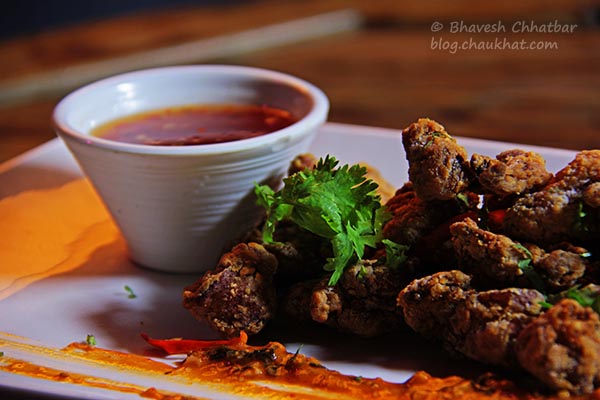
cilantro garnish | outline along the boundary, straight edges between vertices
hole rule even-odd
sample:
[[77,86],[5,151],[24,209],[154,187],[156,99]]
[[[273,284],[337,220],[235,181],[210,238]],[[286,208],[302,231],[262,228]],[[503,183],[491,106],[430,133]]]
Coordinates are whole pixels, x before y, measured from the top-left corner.
[[458,200],[463,203],[466,207],[468,207],[470,206],[468,197],[465,193],[461,192],[456,195],[457,200]]
[[591,307],[595,311],[600,314],[600,294],[597,294],[588,288],[584,288],[572,287],[567,290],[565,297],[572,299],[576,301],[581,305],[585,307]]
[[518,243],[514,243],[513,247],[518,250],[525,254],[525,258],[518,261],[517,265],[523,272],[526,278],[530,281],[534,288],[542,293],[546,293],[546,289],[544,281],[534,268],[532,264],[531,265],[533,256],[531,252],[527,248],[522,245]]
[[548,301],[541,305],[545,308],[549,308],[564,298],[568,298],[574,300],[584,307],[591,307],[596,313],[600,314],[600,293],[591,289],[592,288],[586,287],[581,288],[578,286],[574,286],[564,291],[550,296],[549,297]]
[[96,346],[97,343],[96,340],[95,336],[92,334],[87,334],[86,339],[86,344],[90,345],[91,346]]
[[435,131],[431,133],[431,139],[428,140],[423,147],[424,148],[426,148],[433,144],[436,137],[443,137],[450,138],[450,137],[447,133],[436,131]]
[[132,288],[125,284],[124,289],[127,292],[129,300],[130,299],[133,299],[137,297],[137,296],[132,289]]
[[399,244],[388,239],[383,239],[382,242],[384,244],[386,252],[386,265],[392,269],[396,269],[403,264],[408,259],[407,253],[410,247],[406,245]]
[[324,269],[332,272],[328,285],[335,285],[345,268],[363,257],[366,246],[374,248],[381,242],[383,225],[390,216],[381,206],[380,197],[376,192],[378,185],[373,181],[366,178],[366,168],[358,165],[338,167],[338,160],[331,156],[319,160],[315,168],[301,171],[284,179],[284,187],[276,193],[268,185],[256,185],[255,192],[258,198],[258,204],[267,209],[267,217],[263,229],[263,240],[267,243],[274,243],[273,236],[277,222],[285,219],[290,220],[299,226],[331,242],[333,257],[327,259]]
[[583,232],[587,232],[589,231],[589,227],[587,223],[586,216],[587,218],[588,214],[585,210],[583,201],[579,201],[577,205],[577,215],[578,219],[576,220],[575,225],[576,229],[577,229]]

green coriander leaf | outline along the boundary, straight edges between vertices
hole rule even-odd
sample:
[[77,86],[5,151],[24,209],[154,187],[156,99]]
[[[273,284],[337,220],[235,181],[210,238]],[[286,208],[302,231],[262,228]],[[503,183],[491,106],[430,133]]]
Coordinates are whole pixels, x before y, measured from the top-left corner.
[[399,244],[388,239],[383,239],[382,242],[384,244],[386,253],[386,265],[392,269],[396,269],[400,267],[407,259],[407,253],[409,249],[409,246]]
[[126,286],[125,284],[124,289],[128,294],[128,297],[129,299],[133,299],[137,297],[137,296],[131,288],[127,284]]
[[596,313],[600,314],[600,295],[597,295],[595,299],[591,305],[591,307]]
[[367,276],[367,270],[364,265],[361,265],[361,266],[358,272],[357,277],[358,279],[362,279]]
[[0,357],[3,357],[4,356],[4,352],[0,351]]
[[344,269],[362,257],[366,246],[375,247],[380,242],[386,214],[380,211],[380,198],[376,192],[378,185],[366,177],[366,168],[359,165],[338,167],[338,162],[332,155],[319,160],[315,168],[303,170],[285,178],[283,188],[276,192],[264,185],[256,185],[255,190],[258,199],[257,203],[266,209],[267,214],[263,229],[263,242],[273,243],[277,223],[283,220],[289,220],[307,231],[331,241],[333,257],[328,260],[323,269],[333,272],[329,282],[332,286],[338,281]]
[[536,272],[534,268],[531,264],[531,260],[527,259],[528,260],[522,260],[518,262],[518,266],[523,272],[525,276],[531,283],[533,287],[541,293],[545,293],[546,291],[545,283],[544,282],[540,275]]
[[426,148],[430,146],[434,143],[436,137],[442,137],[451,138],[449,135],[442,132],[436,131],[435,131],[431,133],[432,138],[427,141],[424,146],[424,148]]
[[586,217],[588,212],[584,211],[584,207],[583,202],[580,201],[578,204],[578,217],[582,219]]
[[542,293],[546,293],[546,286],[542,278],[534,268],[532,264],[531,265],[533,256],[531,252],[527,248],[522,245],[518,243],[513,243],[513,247],[518,250],[525,254],[526,258],[522,259],[517,262],[518,267],[522,270],[525,276],[531,283],[534,288]]
[[542,301],[538,303],[542,308],[547,309],[551,308],[554,304],[550,302],[546,301]]
[[456,195],[456,198],[466,206],[469,207],[469,201],[468,196],[464,193],[461,192]]
[[581,305],[591,307],[596,301],[600,296],[594,294],[593,292],[586,288],[581,289],[577,287],[573,287],[568,289],[566,293],[566,297],[572,299],[576,301]]
[[91,334],[87,334],[86,339],[86,343],[91,346],[96,346],[97,344],[95,336]]
[[528,259],[532,259],[533,257],[532,253],[524,246],[522,244],[514,242],[512,246],[516,249],[524,253]]
[[584,232],[588,232],[589,231],[589,227],[587,219],[588,214],[584,209],[584,205],[583,201],[579,201],[578,204],[578,208],[577,213],[578,219],[575,223],[575,227],[576,229]]
[[549,302],[552,304],[558,303],[561,299],[566,298],[574,300],[584,307],[591,307],[596,313],[600,314],[600,293],[587,287],[581,288],[578,286],[574,286],[564,291],[550,296]]

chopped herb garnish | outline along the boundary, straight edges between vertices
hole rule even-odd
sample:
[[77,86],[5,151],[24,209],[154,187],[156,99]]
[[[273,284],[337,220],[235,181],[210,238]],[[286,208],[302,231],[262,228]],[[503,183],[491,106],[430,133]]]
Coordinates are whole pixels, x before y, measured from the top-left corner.
[[137,297],[137,296],[131,288],[127,285],[125,285],[124,288],[127,293],[128,293],[128,297],[129,299],[133,299]]
[[576,301],[582,306],[591,307],[595,311],[600,314],[600,294],[597,294],[588,288],[581,288],[573,287],[568,289],[566,293],[566,298],[572,299]]
[[582,219],[586,217],[587,216],[587,212],[583,210],[583,202],[579,202],[578,205],[578,217]]
[[535,270],[532,264],[531,265],[533,256],[531,252],[527,248],[522,245],[518,243],[514,243],[513,247],[518,250],[525,254],[526,258],[522,259],[517,262],[518,268],[523,271],[523,273],[528,280],[530,281],[534,288],[542,293],[546,292],[545,284],[541,276]]
[[[574,300],[584,307],[591,307],[596,313],[600,314],[600,293],[588,287],[581,288],[578,286],[574,286],[562,292],[549,296],[548,303],[550,307],[564,298],[568,298]],[[544,304],[543,307],[548,308]]]
[[3,357],[4,356],[4,352],[2,351],[0,351],[0,357]]
[[324,269],[332,272],[328,285],[335,285],[346,268],[362,258],[366,247],[374,248],[381,242],[384,223],[389,219],[389,215],[381,206],[380,197],[376,192],[378,185],[370,179],[366,178],[366,168],[359,165],[337,167],[339,162],[331,155],[319,160],[315,168],[302,170],[284,179],[284,187],[276,193],[268,185],[256,185],[255,192],[258,198],[257,202],[267,210],[267,216],[263,229],[263,240],[267,243],[274,243],[273,237],[277,222],[285,219],[290,220],[299,226],[331,242],[333,256],[327,260]]
[[367,276],[367,270],[364,265],[361,265],[359,270],[357,274],[357,278],[360,279],[362,279]]
[[399,244],[388,239],[383,239],[382,242],[384,244],[386,252],[386,265],[391,269],[396,269],[406,262],[407,258],[407,253],[410,247],[406,245]]
[[300,344],[293,356],[290,358],[286,364],[290,365],[291,364],[293,363],[300,353],[301,350],[303,346],[303,344]]
[[436,137],[450,137],[449,135],[438,131],[435,131],[431,133],[432,138],[427,141],[424,146],[424,148],[426,148],[433,144]]
[[513,247],[518,250],[524,253],[525,253],[526,257],[531,260],[533,257],[532,253],[524,246],[522,244],[518,243],[514,242],[516,243],[513,243]]
[[553,304],[547,301],[542,301],[538,303],[542,308],[547,309],[551,308],[553,305]]
[[578,219],[575,224],[576,229],[583,232],[587,232],[589,231],[589,227],[586,218],[588,214],[584,209],[584,205],[583,201],[579,201],[577,205],[578,206],[577,213]]
[[468,196],[464,193],[461,192],[456,195],[457,200],[458,200],[463,203],[464,203],[465,206],[469,207],[469,201]]
[[91,346],[96,346],[97,343],[96,340],[95,336],[91,334],[87,334],[86,339],[86,344],[90,345]]

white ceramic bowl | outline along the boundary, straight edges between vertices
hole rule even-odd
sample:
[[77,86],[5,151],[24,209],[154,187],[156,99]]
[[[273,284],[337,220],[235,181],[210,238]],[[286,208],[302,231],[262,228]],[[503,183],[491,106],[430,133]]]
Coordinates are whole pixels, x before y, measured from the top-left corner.
[[[325,122],[330,104],[323,92],[311,84],[295,77],[273,71],[237,66],[199,65],[151,69],[114,76],[83,87],[66,96],[54,109],[53,122],[57,133],[64,141],[93,185],[124,235],[131,259],[141,265],[157,270],[173,272],[200,272],[213,267],[225,246],[242,233],[248,230],[259,215],[253,192],[254,182],[263,183],[281,179],[294,156],[307,150],[319,127]],[[262,104],[287,110],[300,120],[286,128],[255,138],[216,144],[189,146],[155,146],[124,143],[91,136],[90,132],[100,124],[125,116],[151,110],[191,104]]]

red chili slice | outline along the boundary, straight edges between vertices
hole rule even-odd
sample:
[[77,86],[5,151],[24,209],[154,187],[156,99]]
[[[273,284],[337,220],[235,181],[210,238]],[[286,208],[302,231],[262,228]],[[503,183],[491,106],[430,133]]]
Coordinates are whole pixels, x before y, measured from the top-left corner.
[[501,227],[502,227],[506,214],[506,210],[504,209],[497,209],[499,210],[495,210],[488,212],[487,217],[488,219],[488,223],[493,227],[497,229]]
[[200,340],[194,340],[177,338],[169,339],[156,339],[150,338],[146,333],[141,333],[142,338],[149,344],[164,351],[168,354],[186,354],[196,350],[199,350],[219,346],[232,346],[245,345],[248,338],[247,334],[242,330],[239,337],[226,340],[210,340],[206,341]]

